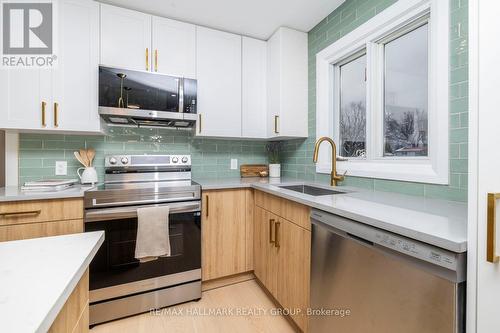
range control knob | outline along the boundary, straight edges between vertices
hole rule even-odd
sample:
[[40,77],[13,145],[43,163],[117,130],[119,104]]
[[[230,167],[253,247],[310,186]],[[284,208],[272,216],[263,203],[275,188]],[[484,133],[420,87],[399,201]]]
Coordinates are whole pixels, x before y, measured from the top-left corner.
[[173,157],[172,160],[173,163],[178,163],[178,157]]
[[127,157],[122,157],[121,160],[122,165],[123,164],[127,164],[129,161]]
[[188,158],[186,156],[182,157],[182,161],[181,159],[182,163],[187,163],[188,162]]
[[117,159],[115,157],[111,157],[110,159],[109,157],[109,162],[111,165],[115,165],[117,163]]

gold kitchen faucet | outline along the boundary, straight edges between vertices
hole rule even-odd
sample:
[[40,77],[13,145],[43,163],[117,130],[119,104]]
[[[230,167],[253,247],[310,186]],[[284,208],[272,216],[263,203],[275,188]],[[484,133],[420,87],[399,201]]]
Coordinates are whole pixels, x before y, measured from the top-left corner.
[[320,144],[324,141],[326,141],[330,143],[332,147],[332,165],[331,176],[330,185],[333,186],[337,186],[337,182],[345,180],[343,175],[338,175],[337,173],[336,162],[337,152],[336,145],[334,141],[328,137],[322,137],[317,140],[317,141],[315,145],[313,157],[313,163],[317,163],[319,151]]

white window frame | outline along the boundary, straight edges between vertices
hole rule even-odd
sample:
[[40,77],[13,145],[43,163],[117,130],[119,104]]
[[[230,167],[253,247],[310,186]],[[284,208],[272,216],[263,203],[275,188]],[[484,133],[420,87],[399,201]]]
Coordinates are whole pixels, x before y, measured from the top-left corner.
[[[352,158],[337,163],[338,171],[354,176],[442,184],[449,184],[449,132],[448,128],[449,104],[449,1],[441,0],[400,0],[394,4],[320,52],[316,56],[316,87],[317,91],[316,130],[317,139],[323,136],[333,137],[335,142],[339,142],[338,115],[338,89],[334,89],[338,81],[339,66],[334,66],[365,49],[367,57],[366,138],[366,158]],[[384,87],[383,83],[384,67],[384,43],[393,39],[395,34],[402,35],[401,31],[428,18],[429,46],[428,79],[428,157],[383,157],[383,143]],[[321,173],[331,173],[331,150],[325,146],[320,149],[316,172]]]

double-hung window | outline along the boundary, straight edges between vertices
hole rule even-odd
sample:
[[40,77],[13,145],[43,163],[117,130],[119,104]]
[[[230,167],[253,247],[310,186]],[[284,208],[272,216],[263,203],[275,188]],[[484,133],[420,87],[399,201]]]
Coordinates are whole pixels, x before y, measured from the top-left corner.
[[[438,0],[401,0],[320,52],[316,56],[317,86],[317,136],[331,136],[337,144],[337,154],[347,159],[338,163],[339,171],[355,176],[445,184],[448,180],[448,1]],[[316,170],[321,173],[330,172],[330,152],[322,148]]]

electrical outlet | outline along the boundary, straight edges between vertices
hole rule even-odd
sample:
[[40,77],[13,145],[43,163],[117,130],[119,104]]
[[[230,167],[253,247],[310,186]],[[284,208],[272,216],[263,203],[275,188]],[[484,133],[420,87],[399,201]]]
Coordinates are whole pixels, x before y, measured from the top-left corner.
[[56,161],[55,164],[55,175],[59,175],[63,176],[67,175],[67,161]]
[[237,170],[238,166],[238,160],[236,159],[231,159],[231,170]]

